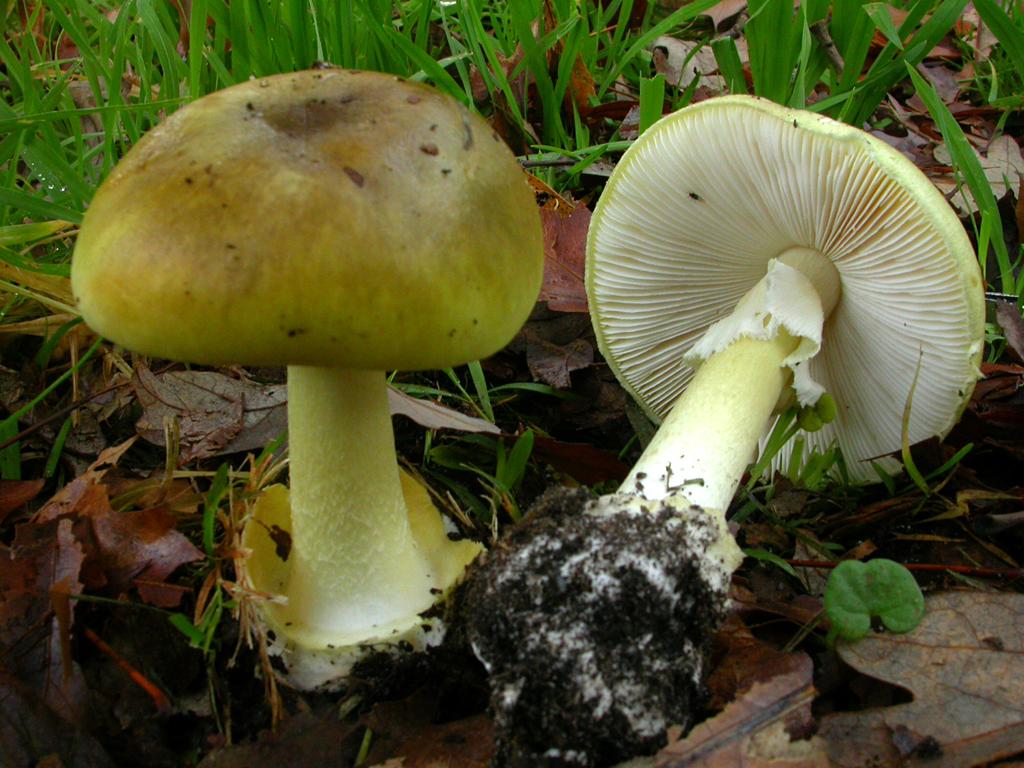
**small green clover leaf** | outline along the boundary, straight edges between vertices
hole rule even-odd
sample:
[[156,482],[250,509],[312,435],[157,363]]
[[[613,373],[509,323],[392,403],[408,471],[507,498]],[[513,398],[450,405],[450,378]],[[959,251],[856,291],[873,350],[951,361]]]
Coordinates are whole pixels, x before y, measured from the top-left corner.
[[837,635],[848,640],[857,640],[867,635],[871,629],[871,618],[878,617],[886,628],[895,633],[905,633],[914,629],[924,616],[924,598],[912,574],[904,566],[887,559],[875,559],[868,562],[844,561],[833,570],[826,585],[824,601],[825,611],[832,624],[829,636],[830,645]]

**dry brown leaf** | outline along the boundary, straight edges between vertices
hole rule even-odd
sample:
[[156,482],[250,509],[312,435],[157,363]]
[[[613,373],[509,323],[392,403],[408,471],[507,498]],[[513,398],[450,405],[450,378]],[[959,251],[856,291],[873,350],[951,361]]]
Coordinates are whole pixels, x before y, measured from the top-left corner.
[[999,301],[996,305],[995,315],[997,322],[1002,329],[1008,346],[1015,354],[1018,359],[1024,361],[1024,320],[1015,302]]
[[435,722],[436,702],[429,693],[421,692],[401,701],[385,702],[376,705],[368,719],[368,724],[374,735],[373,745],[367,759],[369,765],[398,765],[404,768],[488,768],[494,749],[493,724],[488,716],[476,715],[460,720],[442,723]]
[[62,768],[67,765],[76,768],[113,768],[115,764],[98,740],[84,728],[74,727],[46,706],[40,698],[38,690],[8,674],[0,672],[0,754],[3,766],[33,766],[37,768]]
[[541,208],[541,216],[544,233],[545,263],[543,283],[539,299],[547,302],[550,309],[562,312],[588,312],[587,298],[584,286],[584,274],[586,239],[592,213],[581,203],[576,203],[569,211],[556,200]]
[[[214,371],[177,371],[156,375],[140,367],[135,384],[139,399],[145,409],[135,427],[143,438],[156,445],[165,445],[164,418],[172,417],[180,420],[181,464],[195,459],[260,449],[285,432],[287,428],[287,386],[278,384],[264,385],[231,377]],[[469,416],[439,404],[414,398],[389,387],[388,398],[392,414],[404,415],[426,428],[497,434],[500,430],[489,422]]]
[[587,339],[574,339],[563,345],[556,344],[541,338],[533,337],[527,339],[526,350],[527,365],[531,374],[536,381],[547,384],[556,389],[571,389],[571,372],[589,367],[594,361],[594,347]]
[[165,418],[178,419],[180,432],[180,464],[203,458],[260,449],[284,433],[286,426],[286,388],[280,384],[262,384],[229,376],[215,371],[172,371],[156,375],[144,367],[138,367],[132,384],[144,410],[136,424],[136,430],[147,441],[160,446],[165,446]]
[[87,470],[66,485],[51,498],[34,516],[33,521],[38,523],[55,519],[61,516],[75,513],[84,498],[94,493],[94,488],[134,443],[137,438],[132,438],[122,443],[104,450]]
[[[535,435],[532,455],[535,459],[548,463],[557,470],[566,474],[584,484],[591,485],[610,480],[621,482],[628,475],[629,467],[617,458],[615,454],[586,443],[576,443],[557,440],[540,435]],[[509,439],[515,439],[516,435],[510,435]]]
[[176,529],[178,519],[165,508],[159,507],[138,511],[114,512],[104,494],[103,499],[84,512],[90,519],[95,550],[91,552],[86,569],[93,581],[88,586],[95,588],[104,586],[118,593],[124,592],[134,585],[145,602],[167,608],[178,606],[183,595],[181,590],[163,588],[165,579],[180,566],[203,559],[203,553]]
[[681,89],[688,87],[694,79],[699,78],[698,86],[708,89],[713,92],[722,92],[725,87],[725,79],[718,74],[718,64],[711,47],[699,41],[686,41],[668,36],[660,36],[649,47],[654,57],[654,66],[657,73],[664,75],[668,84]]
[[655,762],[656,768],[682,768],[692,766],[708,768],[826,768],[828,764],[823,741],[811,735],[813,731],[811,705],[815,692],[812,682],[813,668],[810,658],[803,654],[793,654],[789,670],[766,681],[757,683],[731,703],[718,715],[696,726],[685,739],[672,741],[660,752]]
[[829,756],[835,766],[903,766],[910,757],[941,756],[941,765],[962,766],[986,764],[1019,752],[1024,739],[1024,688],[1018,683],[1024,676],[1024,595],[1007,593],[961,592],[936,594],[927,598],[925,618],[913,632],[900,635],[875,634],[856,643],[839,645],[841,659],[858,671],[910,691],[914,701],[884,708],[831,714],[822,719],[819,734],[828,742]]
[[322,706],[312,711],[304,711],[286,719],[277,729],[261,733],[257,740],[216,749],[207,754],[199,764],[198,768],[321,768],[328,766],[354,766],[365,728],[361,721],[339,720],[336,706]]
[[723,0],[717,3],[711,8],[706,10],[703,15],[707,15],[712,19],[715,29],[718,33],[722,33],[732,26],[731,22],[735,21],[737,17],[747,9],[747,0]]
[[975,61],[987,60],[991,55],[992,51],[999,42],[998,38],[992,30],[981,21],[980,14],[970,3],[962,12],[957,23],[957,29],[958,35],[963,42],[971,43],[975,54]]
[[[991,141],[984,156],[974,150],[996,198],[1000,199],[1010,191],[1016,192],[1024,181],[1024,160],[1019,145],[1011,136],[1002,135]],[[971,215],[979,209],[968,188],[957,188],[957,180],[952,176],[931,179],[934,184],[945,194],[949,195],[952,204],[964,215]],[[934,155],[936,160],[946,165],[952,165],[951,155],[945,143],[935,146]]]
[[465,432],[500,434],[500,429],[494,424],[485,420],[467,415],[435,402],[410,396],[392,387],[388,387],[388,402],[392,414],[406,416],[421,426],[431,429],[447,429]]
[[105,450],[89,468],[59,491],[34,515],[30,523],[18,527],[16,542],[50,536],[47,526],[55,521],[73,525],[76,544],[82,549],[84,559],[79,568],[83,584],[91,589],[108,588],[120,593],[129,589],[136,578],[144,583],[136,585],[142,599],[164,607],[174,607],[180,602],[182,590],[164,588],[164,580],[181,565],[201,559],[203,555],[185,536],[176,530],[177,518],[164,505],[138,511],[115,511],[111,506],[108,487],[100,481],[134,442],[134,438],[119,445]]
[[802,656],[780,651],[755,637],[749,628],[737,614],[731,614],[716,636],[713,651],[714,665],[706,683],[710,694],[708,708],[715,710],[723,709],[741,693],[755,684],[802,668]]
[[78,722],[84,714],[85,691],[81,673],[66,653],[69,646],[68,634],[73,620],[73,604],[68,602],[62,623],[53,616],[51,596],[55,588],[66,595],[77,595],[83,590],[80,575],[84,559],[83,548],[72,533],[72,522],[66,518],[56,521],[23,523],[16,528],[14,545],[9,549],[0,545],[0,648],[6,649],[0,658],[4,667],[32,690],[38,692],[42,700],[58,715],[69,722]]
[[0,523],[10,514],[35,498],[42,489],[45,483],[43,479],[36,480],[0,480]]

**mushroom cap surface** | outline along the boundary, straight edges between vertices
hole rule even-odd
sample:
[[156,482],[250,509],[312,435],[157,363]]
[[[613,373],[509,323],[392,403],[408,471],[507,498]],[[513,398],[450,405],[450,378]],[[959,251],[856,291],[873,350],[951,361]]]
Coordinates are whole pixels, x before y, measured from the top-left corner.
[[427,86],[380,73],[326,69],[292,73],[248,81],[196,100],[153,128],[124,157],[94,195],[79,234],[72,265],[72,285],[81,314],[95,331],[132,350],[165,358],[211,364],[326,365],[371,369],[426,369],[452,365],[493,354],[512,338],[533,307],[542,279],[543,247],[539,215],[525,175],[510,151],[488,124],[455,100]]
[[812,248],[828,258],[839,273],[842,294],[824,326],[821,352],[807,363],[812,377],[834,396],[839,406],[836,421],[805,437],[811,448],[839,442],[853,478],[874,478],[866,460],[899,449],[902,415],[919,366],[910,417],[910,442],[946,434],[959,417],[977,379],[984,334],[983,281],[974,251],[956,215],[940,193],[912,163],[882,141],[858,129],[810,112],[786,108],[756,97],[730,96],[707,100],[665,117],[642,135],[622,157],[595,210],[588,237],[587,290],[599,347],[624,386],[656,421],[666,415],[694,373],[684,358],[710,325],[730,314],[737,303],[766,273],[768,262],[791,248]]

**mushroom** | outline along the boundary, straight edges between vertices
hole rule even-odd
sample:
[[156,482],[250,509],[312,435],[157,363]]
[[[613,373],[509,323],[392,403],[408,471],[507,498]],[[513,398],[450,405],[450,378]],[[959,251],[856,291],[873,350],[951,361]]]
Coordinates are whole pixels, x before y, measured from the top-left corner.
[[442,368],[491,355],[511,339],[533,307],[542,276],[543,248],[539,218],[527,179],[506,146],[481,118],[432,88],[385,74],[327,69],[256,79],[201,98],[173,114],[139,141],[100,186],[84,218],[71,268],[77,306],[92,329],[133,351],[180,361],[288,366],[290,491],[275,485],[260,498],[245,534],[252,587],[275,597],[261,606],[294,684],[309,689],[342,678],[363,647],[430,643],[430,622],[422,617],[453,585],[481,548],[450,533],[425,491],[397,468],[384,371]]
[[735,96],[709,100],[666,117],[647,130],[622,157],[599,200],[589,228],[586,278],[591,312],[601,350],[622,384],[662,426],[618,492],[594,500],[585,494],[551,496],[473,572],[468,585],[468,640],[489,670],[497,747],[495,765],[601,765],[661,746],[667,723],[691,724],[699,705],[711,637],[728,608],[729,581],[743,557],[725,523],[725,510],[774,413],[794,401],[807,411],[806,423],[832,421],[807,438],[816,447],[839,441],[853,477],[870,477],[864,461],[900,447],[903,412],[911,392],[910,440],[945,434],[955,421],[975,383],[984,334],[981,272],[966,236],[944,198],[912,164],[885,144],[853,127],[754,98]]
[[873,135],[821,116],[744,95],[710,99],[665,117],[642,135],[622,157],[599,200],[589,230],[586,280],[592,318],[601,351],[625,388],[661,426],[620,490],[655,500],[680,491],[691,504],[724,513],[774,414],[792,402],[818,410],[811,422],[835,419],[806,438],[810,448],[839,444],[852,478],[871,479],[869,460],[901,447],[901,421],[911,392],[910,442],[946,434],[957,421],[979,375],[984,316],[982,278],[971,244],[951,207],[915,165]]

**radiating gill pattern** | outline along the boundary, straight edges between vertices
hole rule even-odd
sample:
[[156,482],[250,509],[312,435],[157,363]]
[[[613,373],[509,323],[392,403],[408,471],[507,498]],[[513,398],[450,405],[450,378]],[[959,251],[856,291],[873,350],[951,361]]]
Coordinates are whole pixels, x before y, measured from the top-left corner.
[[[808,437],[810,444],[824,447],[838,437],[854,477],[873,477],[870,467],[855,459],[875,456],[899,444],[901,416],[921,354],[936,368],[917,382],[910,424],[911,441],[946,432],[975,373],[969,346],[971,302],[964,289],[958,258],[947,244],[946,213],[922,213],[920,181],[893,177],[875,161],[882,150],[863,134],[804,114],[796,126],[769,111],[707,108],[668,118],[651,130],[628,153],[605,193],[615,204],[599,205],[592,224],[587,278],[598,337],[624,385],[653,417],[664,417],[693,374],[682,358],[709,325],[726,315],[765,272],[767,262],[792,246],[815,248],[833,261],[844,283],[839,303],[826,323],[822,353],[809,363],[812,375],[835,396],[841,407],[836,424]],[[862,409],[888,411],[873,432],[848,415]],[[906,255],[917,250],[927,255],[912,262]],[[929,321],[908,323],[911,314]],[[943,415],[925,419],[927,410]]]

